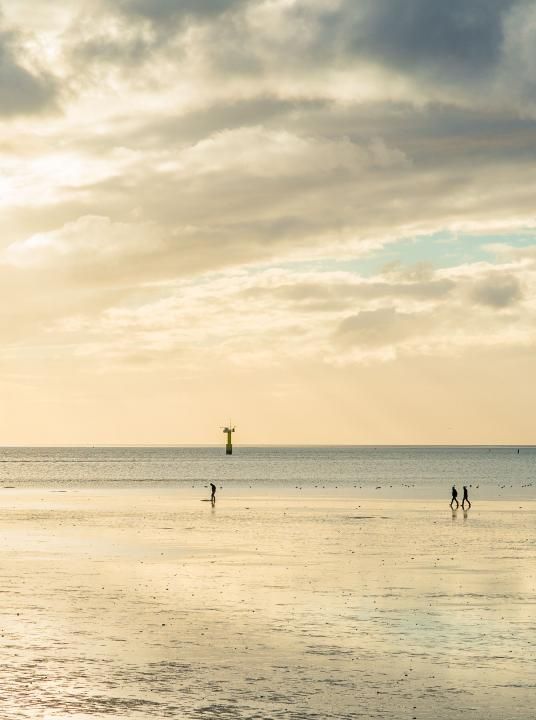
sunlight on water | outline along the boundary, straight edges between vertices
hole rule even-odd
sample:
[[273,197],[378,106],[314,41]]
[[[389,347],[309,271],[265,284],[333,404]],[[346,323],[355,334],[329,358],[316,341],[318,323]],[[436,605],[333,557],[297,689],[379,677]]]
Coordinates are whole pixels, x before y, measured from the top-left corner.
[[364,500],[280,494],[277,499],[252,492],[248,498],[219,489],[216,506],[201,502],[209,492],[149,488],[145,489],[74,489],[64,494],[45,489],[4,491],[0,525],[2,541],[0,615],[2,620],[1,717],[59,720],[179,718],[287,719],[378,717],[449,718],[460,712],[472,718],[525,720],[531,713],[536,685],[534,638],[536,577],[533,538],[536,521],[536,504],[482,502],[452,517],[448,503]]

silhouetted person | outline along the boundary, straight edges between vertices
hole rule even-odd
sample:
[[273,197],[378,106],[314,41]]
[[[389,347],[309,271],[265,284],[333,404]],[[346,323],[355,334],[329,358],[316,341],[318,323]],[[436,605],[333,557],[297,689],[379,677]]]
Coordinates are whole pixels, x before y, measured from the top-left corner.
[[465,509],[465,503],[467,502],[469,508],[471,508],[471,504],[468,498],[468,491],[466,486],[463,486],[463,497],[461,505],[462,505],[462,509]]
[[453,484],[452,489],[452,498],[450,504],[451,509],[453,507],[453,503],[456,503],[456,510],[459,506],[459,503],[457,499],[458,493],[455,486]]
[[211,502],[214,506],[215,502],[216,490],[216,485],[212,483],[210,483],[211,489]]

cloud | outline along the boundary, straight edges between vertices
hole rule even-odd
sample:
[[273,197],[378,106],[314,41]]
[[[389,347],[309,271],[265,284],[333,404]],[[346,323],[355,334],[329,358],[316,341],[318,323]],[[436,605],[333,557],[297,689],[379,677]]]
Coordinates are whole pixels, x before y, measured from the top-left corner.
[[498,309],[508,308],[519,302],[523,297],[520,282],[515,276],[494,274],[489,277],[476,283],[472,291],[471,296],[473,300],[483,305]]
[[218,15],[240,5],[244,5],[247,0],[120,0],[113,4],[125,14],[150,20],[157,23],[165,23],[190,16],[208,17]]
[[426,280],[418,278],[408,282],[401,282],[384,274],[368,279],[348,273],[335,273],[324,276],[303,273],[299,276],[290,276],[287,284],[282,277],[276,286],[264,285],[255,286],[246,291],[248,300],[262,298],[288,303],[289,308],[303,312],[347,312],[349,308],[357,304],[364,308],[386,302],[396,302],[399,307],[416,307],[420,303],[422,307],[432,307],[431,303],[444,299],[455,289],[456,285],[452,280],[438,278],[433,276]]
[[[188,0],[180,3],[169,0],[123,0],[119,3],[106,0],[93,0],[82,22],[79,18],[66,40],[80,82],[85,76],[101,84],[104,71],[128,84],[152,83],[153,87],[165,87],[187,77],[188,93],[208,103],[234,100],[260,94],[281,98],[339,102],[403,102],[421,110],[431,103],[461,109],[502,110],[512,104],[525,115],[536,112],[533,94],[535,9],[528,0],[454,0],[448,3],[431,0],[299,0],[292,2],[249,0]],[[487,91],[475,95],[475,85]],[[129,72],[136,65],[136,73]]]
[[20,43],[20,37],[13,31],[0,29],[0,115],[7,116],[36,113],[44,110],[53,106],[57,98],[58,90],[56,81],[52,75],[45,70],[25,66],[20,58],[23,53]]
[[[60,31],[40,13],[41,37],[4,32],[1,39],[3,71],[11,78],[11,112],[40,111],[62,94],[63,110],[39,125],[25,118],[6,130],[0,149],[0,210],[5,244],[0,279],[18,305],[18,332],[31,339],[36,315],[49,336],[90,357],[94,348],[104,348],[117,358],[179,353],[195,364],[196,352],[272,363],[298,356],[330,365],[464,350],[493,344],[513,347],[528,342],[534,281],[528,251],[523,256],[509,244],[534,226],[536,135],[532,112],[534,10],[528,2],[400,0],[309,0],[257,2],[88,1],[83,11],[73,6]],[[437,235],[459,233],[460,241],[438,250]],[[491,259],[486,249],[500,238],[510,250]],[[63,87],[50,75],[51,57],[64,78]],[[485,260],[473,262],[479,240]],[[401,265],[387,264],[398,253],[404,257]],[[429,263],[413,265],[421,252]],[[91,347],[83,345],[83,333],[93,341]]]
[[[374,58],[393,67],[417,71],[422,74],[460,81],[489,74],[500,61],[504,36],[504,19],[508,13],[520,0],[452,0],[448,3],[425,0],[368,0],[357,5],[357,19],[348,38],[353,52]],[[351,3],[344,3],[343,14],[352,18]]]
[[390,346],[408,338],[430,329],[433,323],[433,319],[430,313],[402,313],[391,307],[374,310],[366,310],[345,319],[341,322],[336,332],[336,337],[346,345],[357,345],[364,348],[373,347]]
[[118,285],[125,281],[129,284],[145,274],[154,256],[158,254],[162,240],[157,228],[147,225],[131,224],[111,221],[107,216],[84,216],[56,230],[36,234],[7,246],[0,260],[4,266],[36,272],[43,277],[48,288],[59,280],[65,288],[66,284],[85,286]]
[[[426,102],[437,101],[470,107],[477,105],[488,107],[495,102],[499,108],[505,97],[512,96],[509,80],[518,85],[515,75],[523,63],[519,52],[509,40],[524,33],[528,38],[525,48],[529,49],[531,37],[526,28],[530,23],[531,4],[523,0],[454,0],[448,3],[431,0],[336,0],[330,2],[299,1],[295,2],[251,3],[231,18],[208,24],[198,39],[205,59],[211,62],[214,74],[247,77],[252,74],[265,82],[272,77],[274,86],[299,93],[300,83],[304,97],[327,95],[336,90],[348,100],[377,93],[382,88],[382,100],[402,99],[422,107]],[[480,98],[473,96],[475,83],[488,88],[488,95]]]
[[84,14],[72,33],[70,55],[81,69],[93,63],[110,66],[128,73],[128,68],[134,65],[141,64],[150,59],[154,61],[160,52],[172,52],[175,60],[186,60],[181,36],[192,22],[208,22],[227,12],[246,4],[247,0],[95,0],[93,12]]
[[[50,278],[50,267],[18,266],[17,286],[27,273],[35,285],[47,284],[42,288],[46,301],[36,315],[51,337],[57,337],[83,357],[113,358],[116,363],[140,355],[165,364],[172,358],[183,367],[199,361],[207,365],[224,361],[236,366],[282,366],[290,362],[322,362],[326,367],[395,360],[405,357],[451,357],[482,348],[525,348],[534,345],[533,325],[536,319],[536,306],[513,302],[499,306],[497,297],[481,294],[507,276],[532,293],[536,286],[536,273],[533,267],[476,263],[443,270],[428,269],[425,280],[423,267],[390,270],[365,278],[354,271],[305,271],[298,265],[286,269],[254,268],[149,282],[146,272],[144,284],[109,282],[101,286],[78,281],[62,314],[51,301],[56,274]],[[108,254],[109,266],[114,269],[114,257]],[[94,275],[94,266],[85,269]],[[151,263],[142,257],[141,265]],[[125,277],[116,269],[117,278]]]

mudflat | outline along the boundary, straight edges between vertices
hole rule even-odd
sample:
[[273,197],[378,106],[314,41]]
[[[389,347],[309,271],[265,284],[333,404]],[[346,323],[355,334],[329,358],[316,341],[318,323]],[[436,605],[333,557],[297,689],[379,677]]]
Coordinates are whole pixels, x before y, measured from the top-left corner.
[[134,487],[117,489],[2,489],[0,497],[0,622],[2,643],[0,716],[6,720],[22,718],[89,720],[123,718],[227,718],[231,719],[414,718],[529,719],[536,705],[536,502],[477,501],[468,513],[451,513],[448,501],[372,500],[350,494],[316,497],[314,493],[275,491],[268,496],[253,491],[236,495],[218,489],[216,505],[200,501],[210,496],[210,491]]

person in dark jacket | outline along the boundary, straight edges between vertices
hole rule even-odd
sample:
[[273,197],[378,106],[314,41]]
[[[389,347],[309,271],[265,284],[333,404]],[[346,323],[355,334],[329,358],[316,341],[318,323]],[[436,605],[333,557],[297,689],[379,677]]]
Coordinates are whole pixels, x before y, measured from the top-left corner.
[[465,505],[466,501],[468,505],[468,508],[471,508],[471,503],[469,500],[468,495],[468,491],[466,486],[463,486],[463,495],[462,504],[461,502],[462,509],[465,509]]
[[459,503],[457,499],[458,493],[456,488],[453,484],[452,489],[452,498],[450,503],[450,507],[453,508],[453,503],[457,504],[456,505],[456,509],[459,507]]

